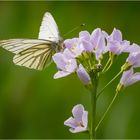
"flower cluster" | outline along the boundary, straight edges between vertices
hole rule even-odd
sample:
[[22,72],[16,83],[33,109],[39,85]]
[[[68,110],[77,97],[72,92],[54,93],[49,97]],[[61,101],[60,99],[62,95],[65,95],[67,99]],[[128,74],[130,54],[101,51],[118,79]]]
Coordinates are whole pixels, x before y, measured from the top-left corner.
[[109,35],[104,31],[103,32],[100,28],[96,28],[91,34],[89,32],[85,31],[81,31],[78,38],[68,39],[64,41],[65,48],[63,52],[59,52],[54,55],[53,59],[56,64],[59,71],[54,75],[54,78],[60,78],[76,72],[79,78],[82,82],[85,86],[86,85],[90,84],[91,80],[91,74],[90,76],[91,71],[101,71],[102,67],[102,66],[101,62],[105,53],[109,52],[110,56],[110,60],[114,60],[112,59],[113,57],[111,56],[119,55],[124,52],[125,52],[129,53],[129,56],[126,61],[125,65],[126,67],[122,70],[126,70],[132,66],[133,67],[140,67],[140,47],[136,44],[134,44],[130,45],[130,42],[126,40],[123,40],[122,35],[122,33],[118,30],[114,28],[113,32]]
[[76,72],[82,83],[86,85],[90,84],[91,80],[90,73],[91,71],[96,69],[97,65],[95,64],[100,64],[100,60],[102,59],[102,55],[107,52],[107,46],[106,48],[105,38],[106,34],[102,30],[98,28],[99,29],[94,30],[91,35],[86,31],[83,31],[79,33],[79,38],[68,39],[64,41],[65,48],[63,52],[56,53],[53,57],[53,59],[57,66],[59,70],[54,76],[54,78],[58,78],[66,76],[72,73]]
[[[71,74],[72,73],[76,73],[79,78],[84,85],[89,88],[93,88],[94,82],[98,79],[99,79],[100,74],[103,74],[110,68],[114,61],[115,57],[123,53],[128,53],[128,57],[125,62],[120,71],[123,73],[122,77],[117,87],[116,91],[119,92],[123,89],[122,88],[130,85],[140,80],[140,72],[134,73],[134,69],[138,67],[140,67],[140,47],[136,44],[132,44],[128,41],[127,40],[123,40],[122,34],[120,30],[114,28],[113,32],[109,35],[104,31],[99,28],[96,28],[90,35],[90,33],[86,31],[82,31],[79,33],[79,37],[77,38],[68,39],[64,41],[64,47],[65,49],[61,52],[56,53],[53,57],[53,61],[57,64],[58,71],[54,76],[55,79],[59,78],[64,77]],[[65,121],[65,126],[66,125],[71,127],[70,131],[74,133],[84,131],[87,129],[87,113],[82,105],[77,105],[72,111],[74,118],[72,117],[69,119]],[[108,54],[108,60],[105,65],[104,63],[103,65],[103,59],[105,54]]]

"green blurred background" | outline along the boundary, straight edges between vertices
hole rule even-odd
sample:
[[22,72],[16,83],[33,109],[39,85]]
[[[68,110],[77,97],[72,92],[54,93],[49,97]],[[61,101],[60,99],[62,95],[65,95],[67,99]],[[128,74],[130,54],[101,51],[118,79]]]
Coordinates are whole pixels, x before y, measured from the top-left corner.
[[[69,138],[73,139],[80,138],[88,138],[88,135],[84,134],[73,134],[68,131],[68,128],[63,125],[63,123],[71,114],[71,110],[74,105],[81,103],[85,106],[86,110],[89,110],[90,106],[90,97],[88,91],[83,86],[75,75],[71,75],[65,78],[54,80],[53,76],[57,70],[54,64],[42,71],[36,71],[14,65],[12,61],[13,54],[0,48],[0,138],[26,138],[30,139],[32,138],[36,139],[43,138],[54,139],[61,138]],[[51,12],[55,19],[59,27],[62,36],[66,33],[82,23],[86,23],[86,26],[71,33],[64,38],[70,38],[78,36],[79,30],[87,30],[91,32],[95,28],[99,27],[110,33],[113,29],[115,27],[121,30],[124,38],[133,42],[140,44],[140,2],[56,2],[58,1],[48,2],[43,1],[41,2],[4,2],[0,1],[0,39],[17,38],[37,38],[43,14],[47,11]],[[97,138],[140,138],[140,83],[138,83],[124,90],[120,95],[102,124],[97,133]],[[99,120],[113,96],[114,95],[114,91],[119,79],[106,89],[104,93],[100,98],[97,105],[97,121]],[[119,57],[115,64],[105,76],[104,75],[100,81],[99,90],[118,72],[122,63],[123,63],[126,56],[124,55]]]

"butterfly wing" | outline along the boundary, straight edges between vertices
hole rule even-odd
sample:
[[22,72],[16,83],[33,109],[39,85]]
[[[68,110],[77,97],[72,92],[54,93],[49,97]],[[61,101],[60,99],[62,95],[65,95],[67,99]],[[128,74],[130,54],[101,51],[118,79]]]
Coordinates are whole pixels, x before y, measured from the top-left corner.
[[58,27],[52,15],[48,12],[47,11],[44,15],[40,28],[40,30],[38,38],[39,39],[49,40],[53,42],[58,43],[61,39],[59,32]]
[[0,41],[0,46],[1,46],[5,49],[10,51],[16,54],[13,59],[13,62],[17,65],[24,66],[33,69],[41,70],[43,69],[50,64],[52,60],[52,56],[55,52],[57,45],[54,43],[50,41],[43,40],[29,39],[10,39],[8,40]]
[[24,50],[33,47],[31,46],[35,46],[41,44],[48,42],[47,41],[35,39],[7,39],[9,40],[4,40],[0,41],[0,46],[7,50],[16,54]]
[[50,43],[48,44],[44,44],[33,46],[32,48],[24,50],[23,51],[19,53],[14,56],[13,61],[16,65],[24,66],[32,69],[42,70],[43,69],[50,64],[52,60],[52,56],[55,52],[54,49],[53,51]]
[[3,48],[16,54],[13,59],[13,62],[18,65],[23,66],[34,69],[41,70],[50,64],[52,59],[52,55],[54,54],[57,49],[58,51],[58,46],[60,46],[59,42],[61,41],[61,37],[60,37],[58,28],[56,23],[54,19],[50,13],[48,12],[46,12],[43,18],[40,28],[39,36],[37,37],[40,39],[12,39],[0,41],[0,46],[4,47]]

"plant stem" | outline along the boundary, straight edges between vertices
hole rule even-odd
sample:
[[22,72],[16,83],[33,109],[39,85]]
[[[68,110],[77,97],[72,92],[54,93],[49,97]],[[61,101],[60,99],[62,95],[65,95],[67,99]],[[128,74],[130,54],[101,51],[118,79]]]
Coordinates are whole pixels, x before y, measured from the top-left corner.
[[94,80],[92,82],[93,87],[91,91],[91,121],[90,134],[90,138],[91,140],[95,140],[96,138],[96,133],[95,129],[96,125],[96,98],[97,90],[98,82],[98,78],[95,76]]
[[116,76],[105,85],[103,89],[101,89],[101,91],[99,91],[98,95],[97,93],[97,98],[100,96],[107,86],[108,87],[120,74],[124,71],[121,70]]
[[103,71],[104,73],[108,71],[112,65],[113,64],[113,60],[112,59],[108,67]]
[[114,54],[110,54],[109,60],[108,61],[102,72],[104,73],[108,71],[112,65],[114,60],[114,56],[116,56]]
[[111,60],[110,58],[109,58],[105,66],[102,71],[104,72],[105,70],[108,66]]
[[107,109],[100,120],[95,129],[96,132],[97,130],[104,119],[108,112],[112,106],[118,94],[118,92],[116,92],[114,96]]

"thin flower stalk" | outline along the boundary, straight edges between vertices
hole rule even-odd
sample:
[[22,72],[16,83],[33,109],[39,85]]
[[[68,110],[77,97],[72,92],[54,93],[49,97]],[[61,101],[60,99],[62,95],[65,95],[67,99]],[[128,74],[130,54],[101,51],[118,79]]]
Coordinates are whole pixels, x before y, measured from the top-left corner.
[[121,70],[118,74],[117,73],[115,77],[114,75],[114,78],[109,81],[104,87],[105,88],[102,88],[99,92],[98,94],[97,92],[97,98],[96,96],[97,100],[99,97],[108,86],[114,81],[122,74],[123,70]]
[[110,64],[111,60],[111,58],[109,58],[102,71],[104,73]]
[[99,127],[105,118],[107,114],[111,108],[117,97],[119,93],[119,92],[116,91],[116,92],[112,100],[104,113],[102,117],[98,123],[95,129],[95,131],[97,131]]

